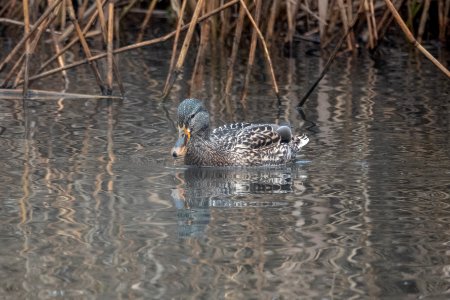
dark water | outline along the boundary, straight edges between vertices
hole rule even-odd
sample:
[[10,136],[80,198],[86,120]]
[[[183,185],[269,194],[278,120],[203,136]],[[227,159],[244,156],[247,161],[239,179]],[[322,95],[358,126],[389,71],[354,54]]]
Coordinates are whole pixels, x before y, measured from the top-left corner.
[[[376,62],[367,57],[340,56],[304,108],[305,119],[294,108],[302,94],[319,73],[324,61],[317,57],[300,54],[298,58],[276,58],[275,62],[282,95],[282,106],[278,106],[263,66],[257,67],[245,101],[241,100],[241,75],[237,75],[234,94],[227,101],[222,93],[224,74],[211,63],[205,66],[205,74],[191,95],[205,99],[215,126],[231,121],[291,122],[297,132],[306,132],[311,140],[294,165],[277,168],[238,169],[187,168],[168,155],[176,136],[174,125],[176,106],[189,92],[190,73],[181,74],[181,80],[164,103],[158,98],[165,80],[167,49],[152,48],[122,55],[120,63],[128,97],[122,101],[65,99],[30,101],[24,109],[20,100],[0,100],[0,126],[5,129],[0,136],[0,299],[110,299],[114,298],[169,299],[189,298],[194,299],[445,299],[450,297],[450,82],[426,60],[401,50],[391,50]],[[83,67],[69,73],[73,92],[98,93],[89,69]],[[59,76],[40,83],[45,87],[61,87]]]

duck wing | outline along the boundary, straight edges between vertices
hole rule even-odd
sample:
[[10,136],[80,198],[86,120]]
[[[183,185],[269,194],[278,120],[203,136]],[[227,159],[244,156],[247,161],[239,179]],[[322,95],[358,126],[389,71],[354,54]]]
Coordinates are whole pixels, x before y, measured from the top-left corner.
[[289,143],[291,139],[291,132],[289,127],[285,126],[280,126],[273,124],[262,124],[240,123],[231,124],[225,125],[214,130],[211,134],[211,139],[221,145],[223,149],[228,150],[237,149],[241,150],[250,149],[256,150],[268,147],[282,143]]
[[238,134],[236,143],[236,147],[240,148],[244,148],[259,149],[271,146],[275,144],[279,144],[282,140],[282,136],[277,131],[280,127],[274,124],[255,124],[245,128]]
[[230,136],[235,135],[247,127],[252,126],[252,124],[250,123],[234,123],[232,124],[227,124],[220,127],[214,129],[211,133],[212,138],[222,138],[222,137],[230,135]]

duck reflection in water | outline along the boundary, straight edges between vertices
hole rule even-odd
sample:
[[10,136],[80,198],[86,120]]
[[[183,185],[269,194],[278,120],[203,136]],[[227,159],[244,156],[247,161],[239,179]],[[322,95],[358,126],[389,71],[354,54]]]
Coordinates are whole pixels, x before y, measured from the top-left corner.
[[257,194],[280,194],[292,192],[294,186],[292,169],[297,155],[310,139],[305,135],[294,135],[288,125],[239,123],[224,125],[215,129],[209,129],[209,114],[201,101],[194,99],[184,99],[178,107],[177,120],[179,136],[171,152],[173,157],[183,157],[186,165],[200,166],[187,168],[184,173],[184,179],[179,176],[181,183],[179,187],[173,190],[172,195],[175,205],[178,209],[180,226],[185,235],[196,235],[202,232],[209,222],[210,208],[266,206],[278,206],[287,204],[283,197],[278,201],[273,197],[261,197]]
[[291,166],[241,168],[243,167],[209,168],[188,167],[183,173],[176,174],[177,179],[181,182],[177,188],[172,190],[172,199],[177,210],[179,235],[183,237],[202,236],[205,229],[209,223],[211,210],[218,209],[261,207],[282,207],[293,204],[282,195],[295,191],[296,196],[302,194],[304,190],[303,181],[306,176],[301,174],[297,164]]

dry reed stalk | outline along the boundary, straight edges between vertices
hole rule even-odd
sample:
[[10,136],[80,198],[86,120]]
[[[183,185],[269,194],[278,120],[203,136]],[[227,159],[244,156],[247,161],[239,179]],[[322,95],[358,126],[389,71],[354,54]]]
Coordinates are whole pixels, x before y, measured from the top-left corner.
[[285,41],[286,42],[292,43],[294,34],[296,29],[296,18],[298,7],[298,3],[297,1],[293,1],[287,0],[286,3],[286,13],[287,17],[288,29],[286,36]]
[[186,35],[175,67],[171,72],[169,76],[171,77],[168,86],[164,88],[163,99],[167,96],[169,91],[173,85],[179,72],[180,72],[185,60],[195,28],[195,26],[198,22],[200,12],[203,6],[203,0],[199,0],[196,5],[191,21],[189,24],[188,31]]
[[[67,6],[70,20],[74,26],[77,34],[79,38],[81,44],[86,57],[88,59],[92,57],[91,51],[83,34],[77,19],[76,18],[72,2],[69,1]],[[105,94],[106,90],[102,79],[101,78],[100,73],[96,64],[96,62],[92,61],[88,63],[91,67],[102,94]]]
[[[106,57],[106,53],[101,53],[89,58],[83,59],[72,63],[72,64],[67,65],[63,68],[57,68],[35,75],[34,75],[29,78],[30,82],[35,80],[49,76],[62,71],[62,70],[66,70]],[[116,48],[112,53],[117,54],[124,52],[159,43],[164,42],[168,40],[176,35],[176,30],[161,37],[152,39],[147,41],[126,46],[120,48]],[[213,10],[205,15],[198,18],[198,22],[201,22],[229,7],[234,5],[241,0],[231,0],[222,6]],[[189,23],[181,27],[180,32],[188,29],[191,23]]]
[[[35,50],[42,35],[45,31],[46,28],[56,19],[57,15],[57,14],[52,13],[43,23],[39,25],[36,33],[33,37],[33,41],[30,41],[31,38],[27,40],[28,45],[28,49],[26,48],[24,55],[28,54],[30,58],[32,56],[31,55]],[[13,88],[16,88],[18,85],[18,83],[24,75],[28,77],[29,75],[29,71],[28,66],[24,63],[21,70],[17,73],[16,78],[13,84]],[[25,79],[25,77],[23,81],[24,83]]]
[[131,0],[133,1],[129,1],[128,5],[125,6],[122,10],[120,14],[119,20],[122,20],[125,16],[132,8],[138,1],[139,0]]
[[4,15],[11,16],[14,14],[14,11],[13,11],[16,7],[16,10],[18,6],[16,2],[18,1],[14,0],[10,0],[8,4],[4,6],[0,12],[0,15]]
[[16,75],[16,77],[12,85],[12,88],[16,89],[19,84],[19,82],[22,82],[23,85],[24,83],[23,75],[25,71],[25,62],[23,62],[19,71]]
[[[63,43],[73,34],[74,28],[73,24],[68,24],[70,25],[65,26],[64,30],[59,38],[59,42]],[[66,1],[66,9],[68,5]],[[71,0],[65,0],[68,1],[73,1]]]
[[121,23],[119,18],[117,17],[115,17],[115,27],[114,25],[115,31],[114,29],[115,33],[115,43],[116,45],[120,45],[120,25]]
[[372,0],[365,0],[366,16],[367,27],[369,34],[369,45],[370,49],[374,49],[377,42],[376,24],[374,20],[374,16],[372,10],[373,5]]
[[187,33],[181,49],[179,58],[175,67],[176,71],[180,70],[184,63],[185,58],[194,32],[195,26],[198,22],[199,15],[203,5],[204,0],[199,0],[196,6],[193,14],[192,19],[189,25],[188,31]]
[[[59,52],[61,50],[61,46],[58,40],[55,35],[52,35],[53,45],[54,43],[55,52]],[[62,71],[62,76],[65,83],[66,89],[68,85],[68,78],[66,70]],[[57,60],[60,67],[64,67],[65,66],[65,62],[63,57],[61,56],[59,56]],[[51,28],[53,31],[53,26]]]
[[376,41],[375,40],[374,32],[377,29],[373,28],[371,14],[370,6],[368,2],[368,0],[362,0],[364,3],[364,8],[366,19],[367,26],[369,38],[369,42],[368,44],[370,49],[373,49],[375,46]]
[[[253,67],[254,62],[258,36],[257,32],[255,28],[252,28],[252,32],[251,41],[248,60],[245,77],[244,82],[244,87],[243,89],[244,91],[242,95],[242,99],[243,101],[246,97],[246,93],[250,78],[251,71]],[[259,26],[261,16],[262,4],[262,0],[255,0],[255,23]]]
[[[108,40],[110,32],[107,28],[106,21],[103,11],[103,6],[107,1],[96,0],[96,4],[97,8],[96,13],[93,14],[87,24],[83,30],[83,35],[91,25],[91,20],[95,19],[94,16],[98,14],[98,17],[101,29],[103,40],[107,48],[109,44]],[[113,77],[116,81],[119,87],[119,91],[123,97],[125,92],[121,79],[116,59],[112,55],[112,72]],[[106,92],[112,92],[112,81],[111,84],[111,90]],[[114,29],[111,32],[112,36],[114,33]],[[115,24],[110,25],[114,28],[114,25]],[[113,39],[113,36],[110,37]],[[112,47],[112,40],[111,45]],[[113,14],[114,17],[114,11]],[[108,55],[107,58],[108,61]]]
[[[121,80],[119,69],[117,65],[117,61],[113,56],[113,71],[114,77],[118,85],[120,94],[123,98],[125,94],[125,90],[123,84]],[[116,16],[115,21],[116,26],[117,24],[117,20],[118,18]]]
[[[0,23],[6,23],[21,26],[25,26],[24,23],[24,22],[14,20],[5,18],[0,18]],[[59,35],[63,34],[60,31],[54,30],[53,34]],[[50,33],[52,33],[50,29],[46,29],[45,32]],[[33,29],[34,27],[34,25],[30,24],[30,28]]]
[[[340,10],[342,23],[344,28],[344,32],[347,33],[348,31],[349,25],[349,21],[347,15],[347,14],[343,0],[337,0],[338,5]],[[350,35],[348,34],[350,33],[346,34],[347,38],[347,48],[352,51],[354,50],[353,44]],[[361,0],[364,1],[366,0]]]
[[[79,36],[75,36],[69,43],[58,52],[41,65],[42,66],[38,69],[38,73],[45,69],[46,67],[69,49],[77,42],[79,41]],[[95,20],[96,20],[98,13],[103,10],[98,9],[94,12],[85,26],[82,32],[83,36],[87,36],[87,33],[89,29],[92,25]],[[102,8],[105,4],[107,0],[103,0],[102,3]]]
[[[98,12],[96,3],[93,3],[84,13],[80,20],[77,19],[79,24],[83,24],[85,19],[86,19],[93,14],[95,14]],[[60,42],[63,42],[67,40],[70,35],[72,35],[75,28],[73,24],[71,24],[67,26],[62,34],[59,38]],[[73,0],[65,0],[72,3]],[[67,4],[66,7],[68,6],[67,1],[66,4]]]
[[[60,17],[60,29],[64,29],[66,25],[65,19],[67,15],[66,16],[65,1],[67,0],[63,0],[62,4],[59,8],[58,13],[55,18]],[[54,23],[51,23],[50,27],[52,42],[53,42],[54,50],[57,53],[61,50],[61,46],[55,33],[56,32]],[[62,78],[64,82],[64,90],[68,89],[69,83],[69,79],[67,75],[67,71],[62,71]],[[60,56],[57,60],[58,64],[59,67],[63,67],[65,66],[65,62],[64,57]],[[51,4],[52,0],[47,0],[49,5]]]
[[430,5],[430,0],[425,0],[424,4],[420,21],[419,26],[417,37],[417,40],[420,44],[422,41],[422,39],[425,28],[426,23],[429,9]]
[[[442,35],[442,32],[445,31],[445,16],[449,15],[447,14],[444,15],[445,8],[444,1],[445,0],[438,0],[438,15],[439,33],[439,40],[442,41],[440,42],[445,41],[445,35]],[[448,1],[446,2],[450,2],[450,1]],[[419,41],[421,40],[419,39],[418,39]]]
[[421,52],[437,67],[448,77],[450,78],[450,71],[447,69],[436,59],[417,41],[409,30],[407,26],[390,0],[385,0],[385,2],[393,15],[397,23],[406,36],[409,42]]
[[30,31],[26,34],[24,36],[13,49],[2,62],[0,65],[0,73],[3,69],[9,62],[13,57],[23,46],[30,37],[35,31],[41,23],[45,21],[50,13],[52,13],[55,8],[59,5],[62,0],[55,0],[55,1],[51,7],[47,8],[47,9],[36,22],[33,27],[30,27]]
[[[209,37],[213,42],[209,43],[209,54],[210,62],[209,66],[211,74],[215,74],[217,71],[221,71],[220,65],[221,67],[220,60],[222,59],[222,55],[220,55],[223,49],[220,44],[219,37],[219,30],[220,26],[219,21],[220,16],[213,16],[207,21],[209,24],[210,32],[208,33]],[[207,13],[211,11],[220,6],[221,0],[213,0],[208,2],[207,9]],[[209,86],[211,89],[210,93],[214,95],[214,88],[216,81],[214,76],[210,76],[206,78],[210,82]],[[222,84],[222,82],[219,83]]]
[[8,4],[3,6],[0,10],[0,15],[4,15],[7,9],[8,10],[11,6],[13,1],[9,1],[9,3]]
[[439,0],[439,40],[443,42],[446,40],[446,35],[447,25],[449,21],[448,17],[450,9],[450,0],[445,0],[445,4],[444,5],[444,0]]
[[[347,0],[346,6],[347,8],[347,16],[350,18],[352,17],[350,16],[353,16],[353,1],[349,0]],[[351,19],[349,21],[349,23],[351,23]],[[368,1],[370,0],[366,0],[364,1]],[[365,0],[361,0],[363,1]]]
[[[29,89],[28,92],[27,99],[37,99],[62,98],[60,97],[67,98],[86,98],[109,99],[113,98],[115,99],[119,99],[122,97],[112,96],[94,95],[71,93],[61,92],[41,90]],[[2,99],[23,99],[23,89],[0,89],[0,95]]]
[[331,65],[339,50],[349,34],[353,29],[353,28],[357,22],[359,13],[364,10],[363,9],[363,3],[361,2],[358,10],[353,20],[348,29],[345,33],[340,39],[337,43],[335,47],[325,65],[321,73],[314,83],[311,86],[305,94],[301,99],[297,107],[300,110],[310,95],[314,90],[318,84],[325,75]]
[[274,72],[272,63],[268,49],[264,38],[256,23],[243,0],[240,0],[241,5],[243,6],[246,13],[254,29],[256,30],[259,37],[264,50],[264,52],[268,65],[271,76],[273,87],[278,100],[280,100],[279,91]]
[[66,9],[66,1],[71,1],[69,0],[63,0],[62,4],[59,11],[60,13],[60,28],[63,29],[66,27],[67,10]]
[[114,15],[114,3],[110,2],[108,8],[109,9],[108,13],[109,13],[107,41],[107,82],[106,80],[107,86],[107,94],[110,95],[112,94],[113,82],[113,49]]
[[273,36],[274,29],[276,21],[276,16],[277,18],[278,12],[279,0],[274,0],[272,3],[272,5],[270,10],[270,14],[268,22],[267,27],[265,38],[265,40],[269,41],[269,44]]
[[[319,25],[321,24],[326,26],[327,24],[326,20],[327,18],[327,11],[325,11],[323,18],[318,14],[311,10],[307,5],[303,4],[301,4],[300,7],[304,10],[305,14],[306,15],[310,16],[318,21]],[[320,28],[315,28],[310,31],[319,31],[320,34]]]
[[222,10],[220,14],[220,20],[221,25],[220,30],[220,42],[219,40],[220,45],[225,45],[225,41],[231,26],[229,21],[230,19],[230,11],[228,10]]
[[327,17],[328,7],[328,0],[319,0],[318,3],[318,10],[319,18],[324,21],[320,22],[319,23],[319,29],[320,37],[321,41],[324,41],[325,37],[325,33],[326,33],[325,29]]
[[177,53],[178,41],[181,30],[181,27],[183,23],[183,19],[184,13],[186,6],[187,0],[184,0],[182,3],[181,9],[179,10],[179,14],[176,27],[175,36],[172,48],[172,53],[170,62],[168,75],[167,75],[163,91],[163,95],[167,95],[172,75],[171,76],[175,63],[175,61]]
[[[122,97],[124,97],[125,93],[125,89],[122,82],[120,75],[120,73],[117,62],[117,60],[113,55],[113,71],[114,77],[119,88],[119,91]],[[118,17],[117,18],[116,16],[114,21],[116,27],[118,23]],[[113,32],[114,34],[114,29]],[[114,54],[114,51],[113,52]]]
[[[27,38],[25,45],[25,50],[24,71],[24,77],[23,92],[23,96],[26,97],[29,83],[28,81],[29,75],[29,61],[31,53],[30,42],[29,38],[28,40]],[[23,4],[24,24],[25,24],[24,31],[24,35],[25,35],[29,34],[30,30],[30,24],[29,5],[29,1],[27,0],[23,0]]]
[[235,63],[236,60],[243,28],[245,13],[245,9],[243,5],[241,3],[241,6],[239,10],[239,14],[235,30],[232,48],[227,71],[227,79],[225,89],[225,94],[228,95],[230,94],[233,78],[234,73],[233,71]]
[[[210,22],[206,22],[201,25],[200,37],[200,41],[193,70],[191,79],[190,92],[191,96],[193,91],[200,89],[203,81],[202,78],[204,62],[204,58],[208,44],[208,42],[210,39],[210,35],[211,29]],[[203,10],[204,8],[203,14],[207,13],[208,6],[204,4]]]
[[[217,16],[213,16],[209,19],[209,23],[211,28],[211,34],[213,38],[214,42],[218,40],[218,18]],[[220,6],[219,2],[221,1],[219,0],[209,0],[208,3],[207,13],[214,10],[216,8]],[[217,43],[212,43],[212,48],[215,49],[217,48]]]
[[[119,48],[114,51],[115,54],[139,48],[161,42],[166,41],[176,35],[176,29],[164,36],[139,43],[137,43]],[[240,0],[231,0],[223,5],[198,18],[197,23],[204,21],[218,13],[240,2]],[[181,27],[179,31],[183,31],[189,29],[193,21]]]
[[10,8],[8,12],[8,15],[13,16],[13,17],[16,16],[18,17],[21,16],[21,12],[20,1],[13,0],[15,1],[11,2],[13,3]]
[[9,83],[9,82],[12,77],[16,72],[19,67],[22,66],[23,61],[25,57],[25,53],[23,53],[8,73],[5,77],[2,84],[0,86],[2,88],[6,88],[10,86]]
[[143,38],[145,31],[146,28],[150,20],[155,7],[157,2],[157,0],[152,0],[150,3],[145,16],[144,20],[141,25],[140,27],[140,31],[136,42],[141,42]]
[[[101,29],[104,42],[106,43],[107,39],[108,32],[105,17],[103,11],[103,4],[102,6],[101,0],[97,0],[95,1],[96,7],[98,9],[96,9],[100,26]],[[83,31],[83,36],[85,33],[83,29]],[[86,29],[87,27],[83,28]]]
[[[389,9],[386,9],[380,21],[378,22],[377,27],[377,32],[378,40],[381,40],[384,36],[385,35],[388,28],[394,18],[392,14]],[[405,0],[398,0],[394,5],[397,11],[401,7],[404,1]]]
[[[353,0],[347,0],[346,4],[347,8],[348,24],[350,24],[352,23],[353,9]],[[353,51],[356,51],[356,42],[355,33],[351,30],[348,36],[351,42]],[[364,1],[364,0],[360,0],[360,1]],[[366,1],[370,1],[368,0],[366,0]],[[370,0],[371,1],[373,0]]]
[[333,31],[335,31],[338,21],[340,14],[340,9],[334,9],[335,5],[331,6],[328,19],[328,24],[325,28],[325,38],[320,40],[320,47],[323,49],[327,48],[329,44],[333,41],[336,36],[335,34],[333,37]]
[[375,15],[375,8],[373,0],[370,0],[369,5],[370,5],[370,9],[372,25],[373,33],[375,41],[376,43],[378,40],[378,36],[376,28],[377,28],[376,20]]
[[89,0],[83,0],[82,4],[79,7],[77,14],[78,17],[77,18],[78,20],[82,20],[86,12]]
[[367,30],[369,37],[369,42],[368,44],[370,49],[373,49],[375,46],[375,40],[374,40],[372,32],[373,32],[372,26],[372,22],[370,20],[370,11],[369,4],[367,0],[362,0],[364,4],[364,13],[366,17]]

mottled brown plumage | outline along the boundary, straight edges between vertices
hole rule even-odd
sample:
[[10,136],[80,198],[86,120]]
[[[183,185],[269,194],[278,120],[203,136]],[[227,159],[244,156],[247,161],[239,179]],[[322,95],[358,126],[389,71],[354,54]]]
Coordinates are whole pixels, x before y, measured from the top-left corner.
[[262,124],[240,123],[228,124],[210,131],[209,126],[209,115],[201,102],[195,99],[186,99],[178,106],[178,118],[179,138],[171,152],[174,157],[185,155],[185,161],[186,165],[209,166],[256,166],[285,164],[295,159],[296,155],[309,140],[306,135],[298,136],[293,136],[291,130],[288,126],[281,126],[274,124]]

